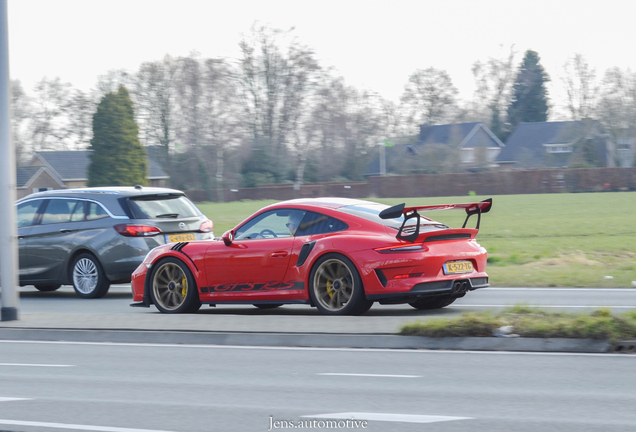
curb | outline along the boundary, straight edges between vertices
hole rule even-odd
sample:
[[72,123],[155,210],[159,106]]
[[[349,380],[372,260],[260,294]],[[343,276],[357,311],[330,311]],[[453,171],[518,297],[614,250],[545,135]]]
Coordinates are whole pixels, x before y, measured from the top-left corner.
[[434,338],[414,336],[365,334],[277,333],[208,332],[182,331],[101,330],[4,328],[0,330],[0,340],[11,341],[49,341],[113,343],[183,344],[235,346],[284,347],[399,349],[491,351],[582,353],[634,353],[634,341],[628,342],[624,349],[622,343],[613,346],[609,341],[588,339],[540,338],[455,337],[441,338]]

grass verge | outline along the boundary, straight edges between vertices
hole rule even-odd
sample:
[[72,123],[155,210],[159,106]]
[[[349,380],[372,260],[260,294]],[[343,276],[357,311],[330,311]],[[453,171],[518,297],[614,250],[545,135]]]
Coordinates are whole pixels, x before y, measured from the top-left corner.
[[491,337],[496,329],[505,326],[512,326],[512,333],[517,334],[521,337],[544,338],[578,338],[608,340],[612,342],[636,339],[636,310],[619,315],[615,315],[607,308],[601,308],[591,313],[569,313],[551,312],[522,305],[516,305],[495,314],[490,312],[478,313],[469,313],[453,319],[431,319],[424,322],[419,321],[402,326],[399,334],[432,337]]

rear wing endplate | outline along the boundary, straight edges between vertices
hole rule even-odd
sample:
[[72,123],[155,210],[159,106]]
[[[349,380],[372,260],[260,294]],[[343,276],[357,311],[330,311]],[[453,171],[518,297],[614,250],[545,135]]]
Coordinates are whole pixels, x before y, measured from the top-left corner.
[[[467,215],[462,228],[465,228],[470,217],[476,214],[478,215],[476,229],[480,228],[481,213],[487,213],[492,207],[492,198],[475,203],[469,203],[447,204],[422,206],[406,207],[404,203],[383,210],[379,215],[381,219],[391,219],[398,218],[403,215],[404,220],[397,234],[396,238],[408,241],[413,242],[418,238],[420,227],[420,216],[418,211],[431,211],[457,209],[465,209]],[[416,218],[415,232],[408,235],[403,235],[403,229],[407,221],[412,218]]]

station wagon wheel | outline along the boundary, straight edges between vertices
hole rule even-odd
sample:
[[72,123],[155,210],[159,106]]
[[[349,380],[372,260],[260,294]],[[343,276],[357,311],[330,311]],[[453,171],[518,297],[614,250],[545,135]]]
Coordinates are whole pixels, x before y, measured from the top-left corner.
[[86,298],[101,298],[109,291],[110,284],[103,271],[99,262],[95,256],[89,253],[84,253],[79,255],[74,259],[71,271],[74,290],[79,297]]
[[35,288],[41,292],[51,292],[56,290],[60,288],[62,286],[60,285],[41,285],[37,284],[39,285],[34,285]]
[[150,293],[152,301],[159,310],[164,313],[188,313],[195,312],[199,309],[201,305],[195,281],[191,271],[183,262],[175,258],[166,258],[157,264],[152,273],[150,283]]
[[325,255],[318,260],[313,267],[309,277],[310,295],[314,304],[321,313],[331,315],[356,315],[364,313],[371,307],[372,303],[366,299],[360,276],[354,264],[347,258],[338,254],[332,253]]

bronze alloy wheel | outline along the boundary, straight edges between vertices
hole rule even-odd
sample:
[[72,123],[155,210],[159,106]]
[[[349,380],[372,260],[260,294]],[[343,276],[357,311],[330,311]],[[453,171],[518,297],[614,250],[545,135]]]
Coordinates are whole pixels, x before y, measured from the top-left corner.
[[191,312],[198,310],[201,304],[198,297],[198,293],[192,276],[187,266],[177,259],[169,258],[159,263],[157,268],[152,272],[151,287],[151,294],[153,302],[158,309],[162,312],[170,313]]
[[366,299],[359,273],[351,261],[347,258],[338,254],[332,253],[321,257],[314,266],[310,275],[310,294],[314,303],[321,313],[332,315],[356,315],[364,313],[371,307],[372,303]]

